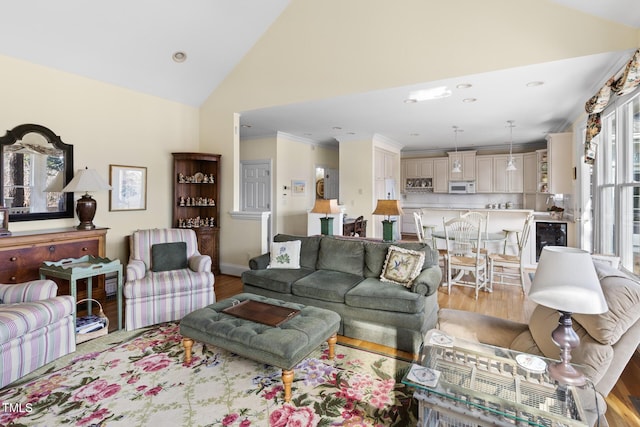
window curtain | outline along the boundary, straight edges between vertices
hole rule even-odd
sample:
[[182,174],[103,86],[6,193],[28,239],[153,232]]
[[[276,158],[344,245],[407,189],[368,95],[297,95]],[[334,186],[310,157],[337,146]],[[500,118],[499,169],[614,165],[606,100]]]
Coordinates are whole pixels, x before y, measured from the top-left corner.
[[609,103],[613,95],[622,96],[632,92],[640,85],[640,49],[638,49],[624,68],[619,72],[608,80],[602,88],[592,97],[585,103],[585,110],[589,114],[587,122],[585,141],[585,163],[593,164],[595,160],[597,150],[597,146],[593,139],[601,132],[601,118],[600,114],[606,107]]

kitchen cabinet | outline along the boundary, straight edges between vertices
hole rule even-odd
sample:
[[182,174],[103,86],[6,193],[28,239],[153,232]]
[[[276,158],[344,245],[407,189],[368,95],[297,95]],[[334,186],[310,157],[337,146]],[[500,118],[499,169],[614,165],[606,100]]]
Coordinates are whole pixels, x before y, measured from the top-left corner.
[[[515,154],[511,156],[507,154],[508,155],[499,155],[493,156],[493,193],[523,193],[523,154]],[[512,157],[516,168],[515,172],[506,170],[510,157]]]
[[[449,160],[449,181],[462,180],[476,180],[476,150],[472,151],[465,151],[451,152],[447,153]],[[453,172],[452,170],[455,159],[459,161],[461,165],[461,172]]]
[[486,155],[484,156],[476,156],[476,193],[493,193],[493,156]]
[[535,152],[523,154],[523,192],[529,194],[537,192],[538,185],[537,183],[538,181],[537,176],[538,166],[537,153]]
[[449,163],[449,158],[445,157],[439,158],[434,158],[434,167],[433,190],[434,193],[448,193],[449,189],[449,172],[450,168]]
[[403,160],[403,165],[405,173],[405,178],[432,178],[434,173],[433,162],[433,158],[411,158]]
[[573,191],[573,175],[575,166],[573,152],[573,134],[569,132],[565,133],[547,134],[548,178],[548,191],[553,194],[571,194]]
[[433,158],[409,158],[401,160],[401,190],[403,193],[407,191],[416,192],[433,192],[434,160]]

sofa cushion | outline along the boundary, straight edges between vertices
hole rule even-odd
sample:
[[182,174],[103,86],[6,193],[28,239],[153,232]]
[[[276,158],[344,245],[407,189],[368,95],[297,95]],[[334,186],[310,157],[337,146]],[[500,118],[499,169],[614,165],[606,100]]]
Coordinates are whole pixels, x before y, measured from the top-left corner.
[[382,271],[391,243],[365,241],[363,244],[365,251],[363,276],[366,278],[379,278],[382,273]]
[[271,244],[270,255],[270,262],[267,268],[296,269],[300,269],[300,258],[301,240],[291,240],[293,241],[279,242],[274,242]]
[[363,277],[364,263],[364,247],[362,241],[356,240],[347,240],[329,237],[323,237],[320,243],[320,249],[318,259],[317,270],[330,270],[357,275]]
[[277,269],[255,270],[248,270],[242,273],[242,283],[257,287],[280,293],[288,294],[292,293],[292,284],[298,280],[312,273],[315,270],[306,268],[298,269]]
[[321,236],[299,236],[283,234],[274,235],[274,242],[281,242],[297,240],[301,240],[300,257],[300,265],[302,268],[315,269],[317,262]]
[[375,310],[379,310],[406,313],[417,313],[424,310],[426,300],[424,296],[412,292],[407,288],[400,286],[392,286],[386,285],[379,280],[374,278],[367,278],[358,284],[345,295],[345,302],[348,306]]
[[640,319],[640,283],[620,270],[606,265],[599,265],[595,264],[604,295],[608,305],[607,313],[597,315],[577,314],[572,315],[573,319],[577,322],[597,341],[603,344],[615,344],[628,329]]
[[411,287],[414,279],[420,274],[425,257],[424,252],[411,250],[402,248],[393,245],[389,247],[382,273],[380,277],[380,281],[395,283],[407,287]]
[[311,298],[324,301],[344,303],[345,299],[345,294],[362,280],[362,276],[353,274],[340,272],[332,270],[318,270],[296,281],[292,286],[292,294],[298,296]]
[[152,259],[151,266],[151,270],[155,272],[175,270],[186,268],[188,267],[186,252],[187,248],[186,242],[168,242],[170,243],[153,244],[151,248],[151,255]]

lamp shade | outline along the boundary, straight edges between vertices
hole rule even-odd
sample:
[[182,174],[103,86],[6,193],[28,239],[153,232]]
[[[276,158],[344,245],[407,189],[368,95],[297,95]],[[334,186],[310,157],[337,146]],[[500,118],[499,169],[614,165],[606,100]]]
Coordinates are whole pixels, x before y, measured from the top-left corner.
[[337,203],[337,199],[316,199],[315,204],[311,212],[316,213],[331,214],[340,213],[340,209]]
[[381,199],[377,201],[377,206],[372,214],[377,215],[394,216],[401,215],[403,212],[401,208],[398,200]]
[[531,300],[541,305],[564,312],[587,314],[598,314],[606,312],[608,308],[591,256],[588,252],[575,248],[555,246],[545,246],[542,251],[529,294]]
[[74,177],[62,190],[62,192],[84,192],[95,191],[110,190],[111,187],[95,170],[86,168],[78,170]]

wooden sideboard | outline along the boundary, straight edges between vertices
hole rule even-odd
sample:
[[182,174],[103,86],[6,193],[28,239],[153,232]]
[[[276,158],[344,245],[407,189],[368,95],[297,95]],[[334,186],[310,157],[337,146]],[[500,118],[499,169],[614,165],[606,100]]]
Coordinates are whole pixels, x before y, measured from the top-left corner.
[[[11,284],[39,279],[39,269],[43,261],[56,261],[66,258],[77,258],[87,255],[105,257],[106,247],[106,234],[109,228],[98,228],[91,230],[78,230],[74,228],[62,228],[21,232],[15,232],[10,236],[0,238],[0,283]],[[93,295],[99,299],[105,298],[104,285],[104,280],[98,280],[93,287]],[[69,294],[69,287],[68,282],[55,279],[59,286],[58,294]],[[87,289],[78,287],[78,299],[83,298]]]

